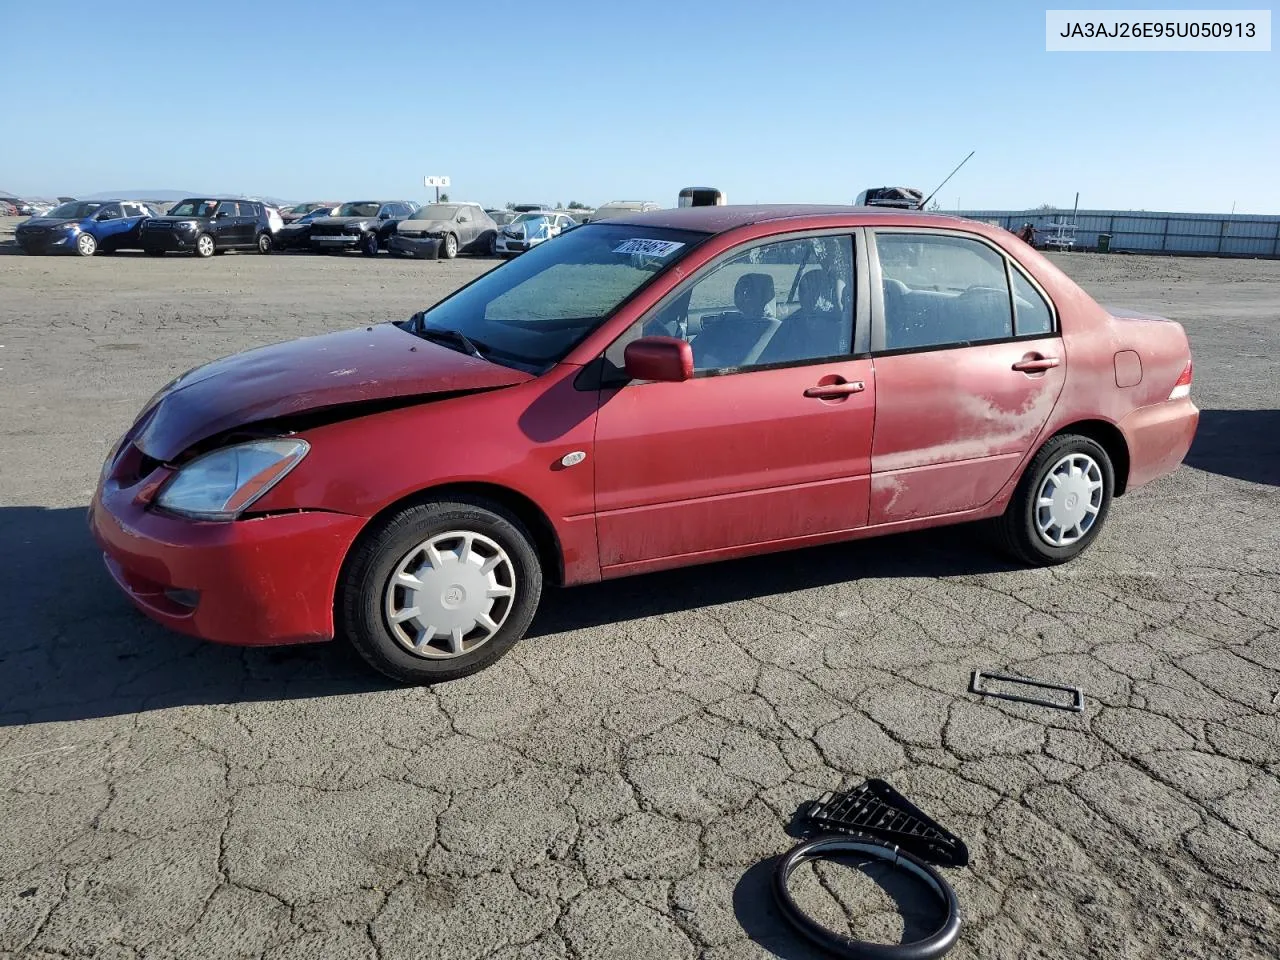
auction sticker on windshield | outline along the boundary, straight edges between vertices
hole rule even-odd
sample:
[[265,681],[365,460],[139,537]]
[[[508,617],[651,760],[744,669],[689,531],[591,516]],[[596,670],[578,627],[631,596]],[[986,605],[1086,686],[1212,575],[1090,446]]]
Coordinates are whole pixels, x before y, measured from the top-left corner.
[[684,242],[654,239],[633,238],[625,241],[614,248],[613,252],[620,254],[635,254],[665,258],[680,248],[684,246]]

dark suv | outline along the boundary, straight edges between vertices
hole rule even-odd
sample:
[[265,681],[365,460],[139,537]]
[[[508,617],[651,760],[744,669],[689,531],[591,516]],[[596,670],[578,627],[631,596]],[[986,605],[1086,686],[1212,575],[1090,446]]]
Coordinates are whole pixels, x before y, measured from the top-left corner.
[[197,198],[183,200],[170,209],[166,216],[149,219],[142,224],[141,245],[148,254],[157,255],[172,251],[191,251],[201,258],[230,249],[255,249],[261,253],[268,253],[272,245],[272,235],[267,212],[262,202],[227,198]]
[[358,249],[367,256],[375,256],[381,248],[385,248],[400,222],[413,216],[419,205],[406,201],[359,201],[342,204],[335,215],[313,221],[310,236],[310,245],[313,250],[340,251]]

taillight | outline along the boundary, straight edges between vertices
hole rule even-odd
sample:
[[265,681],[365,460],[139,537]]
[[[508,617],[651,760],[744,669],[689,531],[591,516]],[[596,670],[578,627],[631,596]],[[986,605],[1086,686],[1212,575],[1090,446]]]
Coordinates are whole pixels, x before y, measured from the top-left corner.
[[1175,400],[1189,397],[1193,378],[1193,362],[1189,359],[1183,371],[1176,382],[1169,396],[1168,400]]

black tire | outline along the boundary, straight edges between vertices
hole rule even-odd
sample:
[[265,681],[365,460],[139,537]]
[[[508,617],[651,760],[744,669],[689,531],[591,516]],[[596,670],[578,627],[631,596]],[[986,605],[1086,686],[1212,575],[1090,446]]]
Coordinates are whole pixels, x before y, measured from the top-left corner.
[[[194,247],[194,255],[200,258],[207,258],[212,256],[217,250],[216,243],[213,237],[207,233],[202,233],[196,237]],[[208,240],[207,244],[202,243],[203,240]]]
[[489,256],[494,257],[498,255],[497,245],[498,241],[496,233],[489,239],[488,250]]
[[[1025,564],[1036,566],[1048,566],[1064,563],[1084,551],[1096,538],[1104,525],[1114,493],[1114,467],[1105,449],[1091,438],[1074,434],[1063,434],[1051,438],[1031,460],[1003,515],[995,520],[994,531],[1000,547]],[[1036,519],[1038,494],[1048,475],[1064,458],[1073,454],[1082,454],[1093,459],[1098,466],[1102,482],[1101,501],[1097,506],[1097,514],[1088,530],[1074,542],[1056,547],[1041,535]]]
[[[343,565],[335,600],[336,629],[374,669],[403,684],[425,684],[448,681],[476,673],[500,659],[523,637],[538,607],[544,576],[533,541],[521,521],[500,506],[480,498],[459,497],[446,501],[430,501],[402,508],[362,534]],[[497,632],[477,648],[447,659],[430,659],[412,653],[394,637],[383,612],[385,593],[396,567],[417,546],[435,535],[456,531],[474,532],[497,543],[507,554],[514,570],[515,596]]]
[[258,235],[256,242],[257,253],[265,255],[271,253],[273,246],[273,240],[272,235],[268,232],[264,231]]
[[361,252],[366,256],[376,256],[379,249],[378,236],[374,233],[368,233],[361,238],[360,247]]
[[452,260],[457,257],[459,250],[459,243],[456,235],[449,233],[444,238],[440,246],[440,259]]

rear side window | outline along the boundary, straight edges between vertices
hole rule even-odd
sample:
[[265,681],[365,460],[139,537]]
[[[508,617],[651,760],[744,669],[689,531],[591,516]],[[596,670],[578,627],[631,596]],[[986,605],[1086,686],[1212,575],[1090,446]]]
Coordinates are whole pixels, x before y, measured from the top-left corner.
[[1047,302],[1034,285],[1015,267],[1011,267],[1013,282],[1015,317],[1015,328],[1018,336],[1053,333],[1053,324],[1052,313]]
[[1013,334],[1013,318],[1004,257],[977,240],[932,234],[878,233],[875,240],[881,266],[884,310],[884,350],[896,350],[963,345],[1010,338]]

